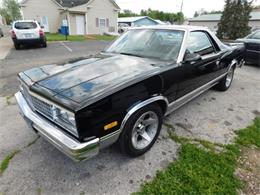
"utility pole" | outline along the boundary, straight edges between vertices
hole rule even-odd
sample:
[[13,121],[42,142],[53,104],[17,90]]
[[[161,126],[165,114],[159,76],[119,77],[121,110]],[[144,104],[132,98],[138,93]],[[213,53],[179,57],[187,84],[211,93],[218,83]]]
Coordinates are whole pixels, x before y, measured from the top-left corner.
[[183,10],[183,6],[184,0],[182,0],[181,8],[180,12],[181,14]]
[[[183,12],[183,6],[184,0],[182,0],[180,13],[182,14]],[[181,24],[181,21],[179,21],[179,24]]]

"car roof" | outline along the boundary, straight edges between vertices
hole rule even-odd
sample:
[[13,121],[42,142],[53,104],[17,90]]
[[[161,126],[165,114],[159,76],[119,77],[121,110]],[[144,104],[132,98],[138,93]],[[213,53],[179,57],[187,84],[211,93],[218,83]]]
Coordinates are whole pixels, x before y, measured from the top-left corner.
[[37,23],[37,21],[33,20],[16,20],[18,21],[14,21],[13,23],[22,22],[33,22]]
[[153,29],[170,30],[179,30],[186,31],[203,30],[208,30],[206,31],[210,30],[206,27],[197,26],[185,25],[153,25],[149,26],[135,27],[131,28],[132,29]]

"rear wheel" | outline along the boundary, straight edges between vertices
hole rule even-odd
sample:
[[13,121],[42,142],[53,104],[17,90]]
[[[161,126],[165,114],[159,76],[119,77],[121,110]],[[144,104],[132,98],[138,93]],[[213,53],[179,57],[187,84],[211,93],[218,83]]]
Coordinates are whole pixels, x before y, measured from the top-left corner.
[[46,48],[47,46],[47,42],[46,41],[42,43],[42,47]]
[[14,43],[14,46],[16,50],[19,50],[20,48],[20,44],[18,43]]
[[119,142],[120,148],[122,152],[134,157],[139,156],[143,154],[149,150],[153,145],[157,139],[161,130],[163,113],[159,105],[155,104],[151,104],[139,110],[132,115],[128,120],[121,135],[120,134]]
[[222,79],[216,87],[217,89],[221,91],[225,91],[228,90],[232,83],[234,74],[235,67],[232,67],[228,72],[226,76]]

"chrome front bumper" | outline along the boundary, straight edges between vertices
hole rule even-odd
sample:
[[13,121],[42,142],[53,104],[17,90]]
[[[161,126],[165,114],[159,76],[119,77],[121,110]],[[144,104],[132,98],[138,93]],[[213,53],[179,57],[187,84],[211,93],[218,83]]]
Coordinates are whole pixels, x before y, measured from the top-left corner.
[[20,108],[20,112],[30,127],[35,129],[38,133],[60,150],[71,158],[76,161],[80,161],[88,159],[98,154],[99,152],[100,139],[98,138],[82,143],[75,139],[71,136],[67,134],[60,128],[37,113],[32,110],[26,101],[21,92],[17,92],[15,95],[17,101]]

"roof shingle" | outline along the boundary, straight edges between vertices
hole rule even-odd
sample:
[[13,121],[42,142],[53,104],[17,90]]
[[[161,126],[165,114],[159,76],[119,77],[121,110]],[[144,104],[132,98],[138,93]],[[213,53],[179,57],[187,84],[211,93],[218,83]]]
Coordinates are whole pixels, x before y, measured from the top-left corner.
[[67,7],[69,8],[85,4],[89,2],[91,0],[54,0],[63,7]]
[[[204,14],[206,15],[201,15],[197,17],[189,19],[189,21],[219,21],[221,17],[221,14]],[[260,12],[258,11],[253,11],[252,13],[251,11],[251,16],[250,20],[252,21],[253,20],[260,20]]]

